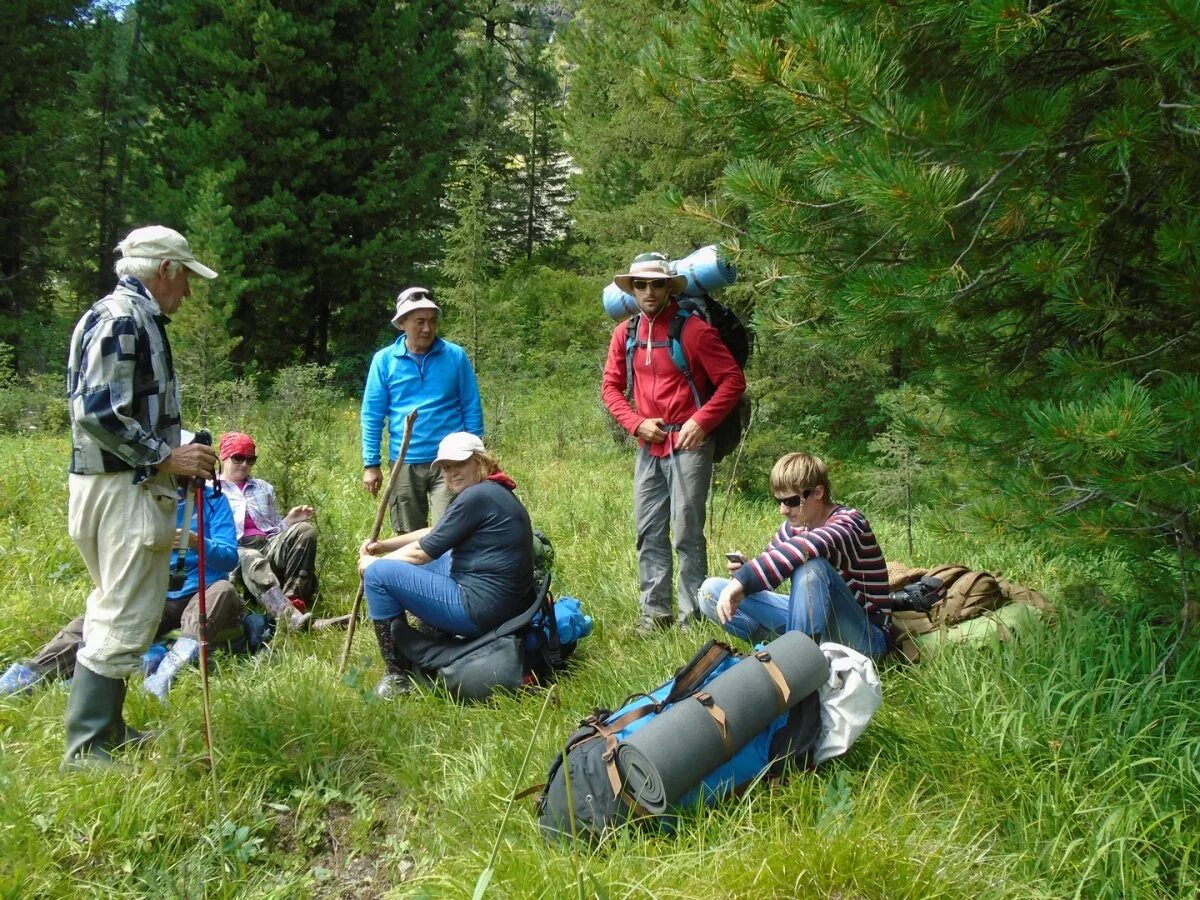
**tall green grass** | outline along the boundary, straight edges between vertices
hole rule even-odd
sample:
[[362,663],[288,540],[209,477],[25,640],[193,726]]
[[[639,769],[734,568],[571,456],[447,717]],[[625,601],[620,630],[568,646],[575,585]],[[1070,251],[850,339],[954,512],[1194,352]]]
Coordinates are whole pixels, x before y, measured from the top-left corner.
[[[60,683],[0,704],[0,896],[294,897],[299,896],[470,896],[498,841],[487,897],[1187,897],[1200,892],[1199,739],[1194,710],[1200,652],[1189,638],[1175,646],[1174,627],[1153,624],[1171,598],[1142,596],[1126,562],[1116,555],[1042,555],[1036,542],[983,545],[955,531],[949,511],[925,511],[911,563],[963,561],[993,568],[1062,600],[1062,585],[1093,585],[1109,599],[1099,604],[1077,590],[1056,621],[1000,648],[951,648],[919,668],[882,666],[885,706],[848,756],[716,808],[687,813],[671,835],[622,830],[597,848],[571,850],[543,842],[527,799],[508,810],[512,791],[537,782],[574,723],[591,709],[659,683],[716,629],[684,638],[669,632],[644,643],[631,637],[638,610],[629,457],[609,436],[594,381],[565,373],[549,382],[485,384],[489,439],[557,553],[556,589],[581,598],[597,623],[536,729],[544,697],[538,693],[465,708],[427,690],[385,705],[370,693],[381,670],[370,629],[360,630],[346,677],[335,675],[342,634],[287,635],[257,658],[218,657],[212,689],[220,796],[214,796],[204,767],[198,674],[184,674],[164,707],[131,685],[129,720],[162,729],[156,745],[107,774],[58,776],[66,688]],[[0,437],[8,467],[0,471],[0,665],[25,655],[83,607],[88,581],[65,530],[65,438]],[[312,432],[260,421],[211,423],[246,428],[260,437],[261,475],[276,480],[278,460],[286,460],[294,501],[318,506],[323,615],[345,610],[353,596],[355,549],[371,525],[374,502],[360,489],[356,407],[341,400]],[[755,473],[748,493],[713,498],[712,571],[728,547],[756,551],[778,524],[776,507],[765,499],[765,473]],[[868,509],[886,551],[903,556],[904,522]],[[854,486],[858,461],[848,458],[834,476]]]

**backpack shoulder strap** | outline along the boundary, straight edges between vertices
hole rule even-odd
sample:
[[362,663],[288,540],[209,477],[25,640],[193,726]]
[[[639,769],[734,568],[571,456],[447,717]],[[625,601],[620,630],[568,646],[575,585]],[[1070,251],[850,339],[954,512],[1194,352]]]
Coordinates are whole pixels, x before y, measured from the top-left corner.
[[626,356],[626,379],[627,383],[626,394],[627,398],[632,399],[633,393],[634,367],[634,353],[637,343],[637,334],[641,318],[641,313],[631,316],[626,323],[626,338],[625,342]]
[[668,345],[672,360],[675,365],[683,375],[688,385],[697,408],[701,408],[703,404],[692,374],[682,343],[682,332],[685,324],[692,316],[700,314],[681,307],[668,325]]

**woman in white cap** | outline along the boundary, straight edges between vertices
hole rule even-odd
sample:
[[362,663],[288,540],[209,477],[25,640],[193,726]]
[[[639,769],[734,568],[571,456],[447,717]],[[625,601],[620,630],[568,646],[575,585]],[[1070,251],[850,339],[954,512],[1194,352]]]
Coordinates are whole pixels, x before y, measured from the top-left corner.
[[442,470],[447,486],[456,496],[438,524],[389,539],[362,544],[359,568],[364,580],[368,614],[374,625],[387,672],[375,690],[379,697],[389,697],[407,691],[412,684],[393,647],[392,624],[410,611],[422,621],[446,632],[471,637],[486,633],[528,608],[534,590],[532,528],[528,513],[514,493],[515,482],[503,472],[477,435],[456,431],[441,440],[434,465]]

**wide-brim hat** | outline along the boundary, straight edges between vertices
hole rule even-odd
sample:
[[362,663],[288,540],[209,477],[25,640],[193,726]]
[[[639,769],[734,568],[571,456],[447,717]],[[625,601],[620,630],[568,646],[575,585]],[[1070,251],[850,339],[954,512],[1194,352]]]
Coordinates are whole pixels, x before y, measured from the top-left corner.
[[484,444],[478,436],[468,432],[457,432],[450,434],[443,438],[439,445],[436,458],[431,465],[435,467],[447,462],[461,462],[467,460],[476,452],[482,453],[486,452]]
[[396,311],[391,321],[395,327],[400,328],[401,321],[409,314],[420,309],[434,309],[440,318],[441,308],[433,301],[432,296],[428,289],[421,287],[414,287],[403,290],[396,298]]
[[170,260],[178,262],[197,274],[207,279],[214,279],[218,277],[217,272],[199,262],[195,257],[186,238],[175,230],[162,226],[155,225],[136,229],[128,234],[117,246],[124,258],[140,258]]
[[635,279],[666,280],[670,282],[668,290],[671,295],[679,295],[687,285],[687,276],[675,274],[669,260],[662,253],[645,253],[636,257],[631,264],[628,272],[615,275],[613,280],[622,291],[632,295],[633,291],[631,282]]

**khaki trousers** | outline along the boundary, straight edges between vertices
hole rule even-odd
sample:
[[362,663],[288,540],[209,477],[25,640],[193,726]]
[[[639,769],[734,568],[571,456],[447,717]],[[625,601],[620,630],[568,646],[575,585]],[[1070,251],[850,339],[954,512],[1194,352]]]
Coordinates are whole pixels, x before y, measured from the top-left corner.
[[134,486],[132,472],[69,476],[69,533],[79,550],[94,586],[86,602],[82,646],[77,659],[92,671],[107,678],[124,678],[140,669],[140,658],[154,637],[163,613],[163,601],[168,585],[170,552],[175,532],[177,498],[172,477],[161,473]]
[[433,468],[431,464],[404,464],[397,476],[397,482],[390,504],[390,519],[393,531],[397,534],[403,534],[436,524],[445,512],[453,497],[445,485],[441,468]]
[[242,539],[238,551],[239,563],[237,571],[242,582],[256,600],[261,600],[263,594],[272,587],[280,588],[288,597],[300,597],[311,609],[318,584],[315,570],[317,551],[317,527],[310,521],[299,522],[269,538],[258,536]]

